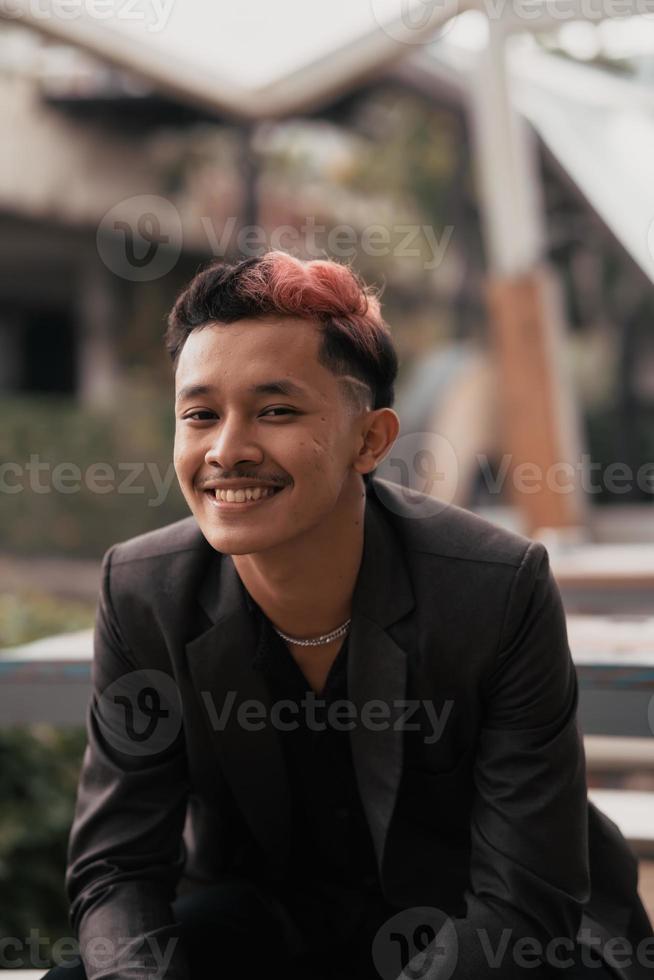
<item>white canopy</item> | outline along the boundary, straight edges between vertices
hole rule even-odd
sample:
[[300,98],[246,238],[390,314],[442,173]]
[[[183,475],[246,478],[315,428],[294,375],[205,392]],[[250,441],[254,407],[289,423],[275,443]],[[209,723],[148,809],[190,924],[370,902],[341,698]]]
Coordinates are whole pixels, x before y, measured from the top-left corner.
[[[400,60],[431,78],[435,93],[449,78],[464,99],[476,76],[469,70],[476,54],[460,45],[461,30],[452,30],[453,17],[473,8],[503,23],[507,31],[530,31],[570,23],[572,14],[591,20],[599,17],[584,0],[437,0],[369,0],[363,3],[341,0],[321,5],[299,0],[249,0],[247,4],[213,4],[197,0],[0,0],[0,13],[80,46],[149,80],[161,90],[220,112],[251,119],[278,116],[314,108],[368,77],[383,73]],[[641,84],[518,44],[507,51],[511,94],[514,102],[623,246],[651,279],[654,275],[654,91]],[[654,22],[646,15],[636,19],[635,31],[654,49]],[[432,38],[444,24],[444,37],[434,44]],[[624,31],[624,20],[611,26]]]

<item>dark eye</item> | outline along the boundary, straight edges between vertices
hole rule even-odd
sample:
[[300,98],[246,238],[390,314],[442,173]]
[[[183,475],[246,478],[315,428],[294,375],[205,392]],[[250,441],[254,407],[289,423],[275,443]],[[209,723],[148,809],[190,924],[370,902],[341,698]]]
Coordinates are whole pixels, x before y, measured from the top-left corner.
[[209,411],[199,410],[201,411],[194,412],[184,417],[186,419],[184,420],[203,421],[207,418],[197,418],[200,416],[211,417],[215,414]]
[[286,414],[297,414],[296,410],[285,407],[274,407],[263,411],[261,415],[265,415],[270,412],[274,412]]

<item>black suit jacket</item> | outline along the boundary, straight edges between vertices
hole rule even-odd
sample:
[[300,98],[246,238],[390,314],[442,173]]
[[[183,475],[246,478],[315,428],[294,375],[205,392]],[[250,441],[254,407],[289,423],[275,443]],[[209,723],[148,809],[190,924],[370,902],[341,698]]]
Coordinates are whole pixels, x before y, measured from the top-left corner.
[[[653,935],[637,894],[637,861],[615,825],[587,800],[583,745],[576,722],[577,682],[568,647],[564,614],[545,547],[450,505],[431,517],[420,516],[422,495],[373,479],[367,492],[363,559],[353,598],[348,665],[348,696],[359,711],[373,699],[391,706],[391,724],[357,725],[350,735],[359,789],[372,836],[384,895],[396,907],[435,906],[450,917],[457,944],[455,977],[471,980],[541,974],[516,967],[510,949],[520,937],[570,939],[589,926],[596,938],[624,937],[633,947],[632,963],[615,971],[625,980],[638,980],[651,972],[637,962],[636,943]],[[171,907],[180,880],[208,883],[233,870],[253,871],[272,885],[282,877],[288,852],[289,793],[278,733],[272,724],[243,724],[243,718],[264,718],[271,702],[260,674],[250,666],[257,636],[232,559],[212,549],[192,517],[111,547],[105,556],[96,628],[92,694],[87,716],[88,738],[70,841],[66,880],[71,916],[89,976],[118,977],[122,970],[92,962],[86,944],[96,936],[115,941],[114,949],[144,965],[151,963],[152,938],[164,944],[177,933]],[[166,972],[167,980],[182,980],[189,972],[179,943]],[[488,958],[509,937],[509,945],[499,973]],[[433,709],[443,728],[434,739]]]

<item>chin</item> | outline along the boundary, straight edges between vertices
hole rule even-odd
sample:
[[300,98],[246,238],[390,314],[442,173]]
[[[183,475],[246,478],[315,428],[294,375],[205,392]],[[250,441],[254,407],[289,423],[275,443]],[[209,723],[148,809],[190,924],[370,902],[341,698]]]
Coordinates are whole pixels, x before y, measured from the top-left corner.
[[255,554],[282,544],[296,535],[283,536],[278,533],[273,534],[269,531],[264,531],[237,529],[227,530],[209,526],[205,522],[200,524],[200,529],[209,543],[215,550],[228,555],[238,555]]

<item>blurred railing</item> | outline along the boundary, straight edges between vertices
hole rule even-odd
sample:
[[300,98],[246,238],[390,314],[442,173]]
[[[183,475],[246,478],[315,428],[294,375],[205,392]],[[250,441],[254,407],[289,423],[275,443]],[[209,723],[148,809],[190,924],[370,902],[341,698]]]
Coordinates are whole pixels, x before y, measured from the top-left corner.
[[[608,616],[568,614],[567,621],[570,646],[579,679],[579,724],[582,729],[589,777],[598,773],[616,775],[633,773],[650,774],[647,790],[591,787],[589,795],[621,828],[640,853],[654,853],[654,616],[618,614]],[[45,723],[61,726],[83,725],[90,691],[93,630],[83,630],[0,651],[0,726]]]
[[89,629],[45,638],[17,647],[0,650],[0,726],[42,723],[60,726],[83,725],[90,690],[93,643],[93,630]]
[[[579,721],[585,735],[590,765],[617,768],[630,764],[654,769],[654,616],[617,614],[602,616],[570,613],[567,618],[568,636],[580,686]],[[41,722],[59,725],[83,725],[89,693],[94,630],[88,629],[38,640],[21,646],[0,650],[0,726]]]

